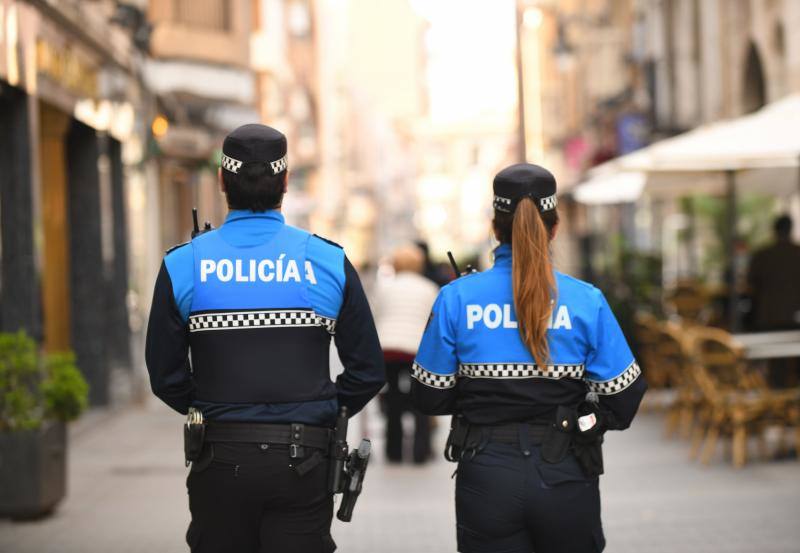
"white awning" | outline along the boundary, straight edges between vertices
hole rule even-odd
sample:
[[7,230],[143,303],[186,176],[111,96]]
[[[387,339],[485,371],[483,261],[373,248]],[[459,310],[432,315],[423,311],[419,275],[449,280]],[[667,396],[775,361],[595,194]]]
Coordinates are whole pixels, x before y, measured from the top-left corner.
[[598,205],[634,203],[642,194],[647,178],[645,173],[621,171],[594,177],[578,185],[573,191],[573,195],[576,201],[589,205]]
[[[626,198],[633,202],[642,194],[660,197],[679,197],[695,193],[722,194],[726,191],[726,172],[734,170],[737,188],[743,192],[753,192],[774,195],[789,195],[800,192],[800,133],[796,130],[800,119],[800,94],[794,94],[771,104],[754,113],[734,119],[708,124],[686,133],[657,142],[645,148],[602,164],[589,172],[589,179],[576,187],[574,193],[577,201],[588,204],[619,203]],[[637,196],[632,175],[645,181]]]
[[621,168],[631,170],[641,170],[649,172],[697,172],[783,168],[794,168],[800,166],[800,135],[797,131],[797,126],[800,121],[800,94],[794,94],[771,104],[754,113],[737,118],[701,126],[691,131],[656,143],[629,156],[623,156],[617,160]]

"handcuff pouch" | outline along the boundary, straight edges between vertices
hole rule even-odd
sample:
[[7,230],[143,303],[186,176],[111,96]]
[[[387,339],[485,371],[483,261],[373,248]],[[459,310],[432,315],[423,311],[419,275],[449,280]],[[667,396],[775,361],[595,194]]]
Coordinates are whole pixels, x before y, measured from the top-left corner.
[[546,462],[551,463],[558,463],[564,460],[569,452],[576,423],[576,418],[574,409],[564,406],[558,406],[555,419],[548,428],[542,441],[541,452],[542,459]]

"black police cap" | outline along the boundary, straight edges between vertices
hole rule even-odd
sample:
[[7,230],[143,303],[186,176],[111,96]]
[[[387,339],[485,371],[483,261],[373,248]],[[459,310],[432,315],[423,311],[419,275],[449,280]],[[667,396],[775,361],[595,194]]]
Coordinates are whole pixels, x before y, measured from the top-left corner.
[[505,168],[496,175],[493,182],[494,200],[493,205],[495,210],[508,213],[513,213],[519,201],[523,198],[527,197],[533,200],[540,212],[550,211],[557,207],[556,188],[556,182],[554,176],[546,169],[540,166],[526,163],[520,163]]
[[279,131],[269,126],[258,124],[247,124],[239,127],[227,135],[223,143],[222,156],[222,168],[234,174],[238,173],[244,164],[257,163],[267,164],[273,175],[277,175],[287,169],[287,141],[285,135]]

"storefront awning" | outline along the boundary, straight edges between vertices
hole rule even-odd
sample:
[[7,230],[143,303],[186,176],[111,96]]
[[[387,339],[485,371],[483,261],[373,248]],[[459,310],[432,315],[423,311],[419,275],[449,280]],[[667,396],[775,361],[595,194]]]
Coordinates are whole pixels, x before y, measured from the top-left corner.
[[[660,197],[675,197],[695,193],[720,194],[726,191],[726,172],[736,172],[736,187],[743,192],[758,192],[775,195],[790,195],[800,190],[800,134],[796,129],[800,116],[800,94],[795,94],[773,103],[754,113],[734,119],[705,125],[686,133],[660,141],[638,151],[615,159],[593,169],[588,180],[578,185],[574,193],[579,202],[582,196],[590,199],[582,203],[615,203],[624,190],[619,183],[629,181],[631,176],[616,178],[611,175],[640,174],[646,182],[639,193]],[[635,201],[639,196],[631,194],[628,201]],[[583,187],[590,187],[588,192],[582,192]]]
[[647,175],[642,172],[616,171],[607,174],[598,175],[582,183],[573,190],[573,197],[580,203],[588,205],[601,205],[631,203],[636,201],[641,195],[646,183]]

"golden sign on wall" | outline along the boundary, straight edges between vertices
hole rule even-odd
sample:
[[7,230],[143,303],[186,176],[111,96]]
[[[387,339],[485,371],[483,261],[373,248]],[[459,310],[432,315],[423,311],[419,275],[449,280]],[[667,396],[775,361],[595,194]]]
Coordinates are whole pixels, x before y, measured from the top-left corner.
[[72,48],[68,46],[62,48],[58,48],[44,40],[39,38],[36,45],[38,71],[73,93],[81,97],[97,98],[98,94],[98,73],[96,68],[82,59],[80,55]]

